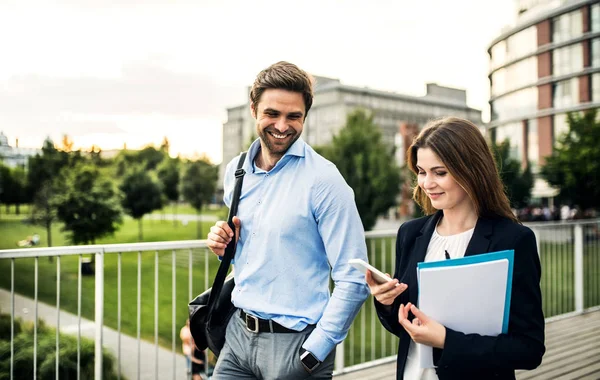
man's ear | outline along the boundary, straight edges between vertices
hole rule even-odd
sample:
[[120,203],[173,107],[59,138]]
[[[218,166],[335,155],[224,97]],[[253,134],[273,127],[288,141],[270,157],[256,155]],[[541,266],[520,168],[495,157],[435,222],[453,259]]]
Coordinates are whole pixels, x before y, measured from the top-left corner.
[[256,113],[255,104],[251,102],[250,104],[250,108],[252,117],[256,119],[257,117]]

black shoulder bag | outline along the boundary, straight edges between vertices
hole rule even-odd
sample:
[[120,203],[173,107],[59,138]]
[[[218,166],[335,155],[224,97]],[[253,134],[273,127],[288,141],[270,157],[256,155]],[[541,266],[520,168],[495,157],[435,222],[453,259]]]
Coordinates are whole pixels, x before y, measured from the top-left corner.
[[240,157],[235,175],[236,180],[231,205],[229,211],[227,223],[234,232],[234,236],[226,248],[212,287],[199,295],[189,303],[190,330],[196,346],[201,350],[208,348],[218,357],[225,341],[226,328],[231,317],[236,310],[231,301],[231,295],[235,285],[233,275],[225,279],[235,252],[236,245],[235,226],[232,219],[236,215],[245,171],[242,168],[247,152],[243,152]]

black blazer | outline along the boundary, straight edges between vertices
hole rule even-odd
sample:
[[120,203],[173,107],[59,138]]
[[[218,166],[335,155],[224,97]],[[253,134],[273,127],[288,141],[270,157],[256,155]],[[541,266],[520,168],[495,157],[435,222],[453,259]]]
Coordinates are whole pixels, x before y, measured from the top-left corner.
[[[515,255],[508,333],[494,337],[475,334],[466,334],[446,328],[445,349],[433,349],[434,361],[437,367],[437,374],[440,380],[453,379],[515,379],[514,369],[534,369],[540,364],[545,351],[544,340],[544,318],[542,309],[540,285],[541,268],[534,234],[530,229],[505,218],[478,218],[471,240],[466,250],[465,256],[490,252],[514,249]],[[395,278],[408,285],[408,289],[396,298],[391,312],[375,299],[375,305],[380,320],[385,328],[400,338],[399,342],[397,364],[397,379],[402,379],[410,341],[410,337],[398,321],[398,311],[400,304],[412,303],[417,304],[418,289],[416,275],[417,262],[423,262],[432,234],[442,214],[439,210],[436,214],[413,220],[402,224],[397,234]],[[467,306],[461,304],[461,297],[457,294],[456,303],[458,308]]]

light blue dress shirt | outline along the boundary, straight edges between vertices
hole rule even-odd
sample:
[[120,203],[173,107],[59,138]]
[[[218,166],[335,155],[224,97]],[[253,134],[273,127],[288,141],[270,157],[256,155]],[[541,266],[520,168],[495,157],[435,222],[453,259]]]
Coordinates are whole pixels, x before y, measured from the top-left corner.
[[[271,319],[285,327],[299,331],[312,324],[317,325],[303,346],[320,360],[324,360],[334,347],[344,339],[353,320],[369,293],[363,274],[348,264],[348,259],[359,258],[367,261],[367,252],[363,226],[355,204],[353,192],[334,165],[315,152],[300,137],[268,173],[254,165],[254,159],[260,148],[259,138],[252,143],[243,167],[246,171],[238,211],[241,222],[241,231],[234,260],[236,285],[232,297],[234,305],[252,315],[265,319]],[[234,174],[240,156],[228,163],[224,181],[224,202],[230,206],[235,181]],[[335,286],[331,297],[329,290],[329,270]]]

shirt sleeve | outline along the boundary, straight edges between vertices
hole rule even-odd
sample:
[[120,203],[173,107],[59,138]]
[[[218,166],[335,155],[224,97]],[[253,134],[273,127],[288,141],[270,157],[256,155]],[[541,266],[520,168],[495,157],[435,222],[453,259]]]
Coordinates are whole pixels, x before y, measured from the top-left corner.
[[355,203],[353,191],[347,184],[339,172],[334,168],[334,173],[330,172],[321,180],[316,182],[311,193],[313,204],[313,211],[331,268],[331,275],[334,282],[334,290],[321,318],[316,327],[303,345],[304,348],[314,354],[320,361],[324,361],[327,356],[346,336],[351,324],[369,293],[364,276],[361,272],[348,264],[349,259],[358,258],[367,261],[367,251],[363,226]]

